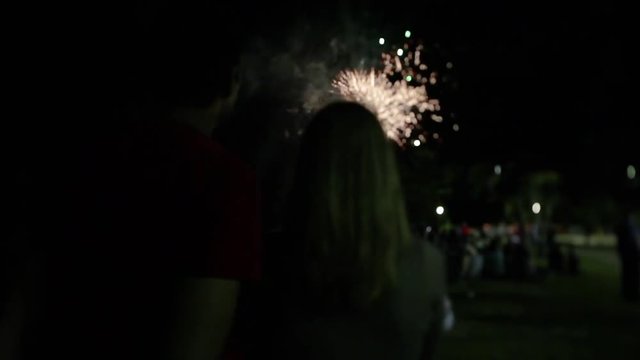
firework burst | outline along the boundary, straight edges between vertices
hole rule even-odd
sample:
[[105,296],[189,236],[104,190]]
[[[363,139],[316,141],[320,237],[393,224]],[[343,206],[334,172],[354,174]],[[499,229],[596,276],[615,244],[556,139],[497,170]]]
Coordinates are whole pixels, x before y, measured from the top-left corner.
[[418,122],[423,112],[436,110],[437,103],[429,99],[424,85],[415,87],[403,80],[391,82],[385,73],[372,70],[342,70],[332,82],[333,87],[346,100],[357,102],[362,104],[376,114],[387,136],[402,145],[411,134],[412,130],[418,127]]
[[[444,119],[441,113],[440,100],[431,98],[427,94],[427,87],[437,87],[438,79],[438,74],[427,66],[423,60],[426,49],[421,43],[410,40],[399,47],[391,47],[388,52],[381,52],[381,68],[366,71],[349,69],[339,72],[332,82],[332,88],[344,99],[361,103],[376,114],[387,136],[401,145],[406,144],[409,139],[416,137],[424,143],[426,133],[422,124],[423,120],[429,119],[436,123],[442,123]],[[434,132],[433,139],[439,139],[438,134]],[[412,35],[407,31],[404,36],[408,38]],[[380,46],[385,43],[381,37]],[[428,111],[429,115],[422,114]]]

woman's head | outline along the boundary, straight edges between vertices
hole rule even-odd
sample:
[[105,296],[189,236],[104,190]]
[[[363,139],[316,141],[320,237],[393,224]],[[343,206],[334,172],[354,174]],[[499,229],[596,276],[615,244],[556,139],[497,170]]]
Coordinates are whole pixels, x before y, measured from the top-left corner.
[[404,203],[392,147],[386,138],[375,116],[363,107],[353,103],[336,103],[326,107],[319,112],[307,129],[301,145],[295,182],[292,195],[293,199],[289,227],[295,241],[300,241],[305,282],[315,296],[325,297],[325,301],[354,304],[364,304],[376,298],[384,288],[394,281],[397,253],[400,246],[409,240],[410,234],[405,212]]

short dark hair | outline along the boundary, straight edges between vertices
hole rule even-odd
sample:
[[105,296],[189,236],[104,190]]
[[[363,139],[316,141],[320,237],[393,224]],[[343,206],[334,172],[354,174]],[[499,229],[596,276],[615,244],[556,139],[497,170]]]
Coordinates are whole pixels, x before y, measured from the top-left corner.
[[127,19],[119,24],[114,24],[115,30],[109,46],[115,61],[105,61],[106,75],[104,81],[112,86],[113,95],[134,102],[145,102],[168,107],[206,107],[216,98],[228,95],[231,87],[234,66],[238,63],[243,37],[241,31],[230,31],[228,24],[237,24],[238,8],[228,2],[212,0],[161,0],[154,2],[139,2],[121,11],[129,13],[117,16]]

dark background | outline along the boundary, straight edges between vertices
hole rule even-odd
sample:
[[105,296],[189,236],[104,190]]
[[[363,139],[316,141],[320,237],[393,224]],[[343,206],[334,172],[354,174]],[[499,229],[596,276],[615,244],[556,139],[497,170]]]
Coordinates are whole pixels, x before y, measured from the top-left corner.
[[[611,208],[638,207],[638,185],[626,178],[626,167],[632,163],[637,169],[640,158],[637,142],[638,128],[634,108],[637,91],[634,62],[635,26],[631,6],[619,1],[595,1],[577,4],[558,1],[488,1],[434,0],[429,1],[377,2],[364,1],[307,3],[280,7],[273,3],[262,3],[248,22],[257,29],[265,29],[275,44],[289,32],[293,23],[303,21],[311,27],[308,43],[318,41],[348,15],[363,31],[380,30],[380,35],[401,34],[408,28],[431,48],[437,47],[439,56],[433,64],[441,67],[450,60],[454,65],[455,90],[442,95],[443,106],[456,117],[447,121],[461,124],[461,132],[454,133],[449,129],[440,144],[400,151],[406,172],[416,175],[404,178],[409,198],[424,185],[438,188],[414,203],[447,202],[456,209],[453,220],[478,222],[505,219],[505,198],[520,196],[531,174],[549,172],[559,175],[556,190],[560,200],[554,219],[566,223],[596,223],[610,227],[618,217]],[[490,173],[495,164],[501,164],[504,170],[498,185],[490,191],[472,192],[469,187],[482,186],[491,179],[478,177],[477,173]]]

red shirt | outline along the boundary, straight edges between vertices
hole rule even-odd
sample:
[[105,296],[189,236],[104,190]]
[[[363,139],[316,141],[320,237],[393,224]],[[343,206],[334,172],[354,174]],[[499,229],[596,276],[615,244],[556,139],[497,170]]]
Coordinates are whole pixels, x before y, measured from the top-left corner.
[[196,218],[203,222],[202,226],[194,225],[201,230],[192,233],[192,242],[186,242],[182,252],[183,270],[195,276],[214,277],[244,280],[258,280],[261,272],[260,226],[257,182],[254,172],[239,159],[224,149],[220,144],[186,126],[176,128],[177,145],[182,151],[183,160],[190,162],[188,167],[193,172],[185,178],[193,192],[194,211],[203,211]]
[[[138,255],[144,257],[146,250],[155,248],[163,261],[159,266],[171,264],[166,270],[177,275],[225,278],[243,280],[257,280],[260,275],[260,228],[257,181],[254,172],[239,159],[224,149],[221,145],[189,126],[177,123],[162,122],[148,126],[135,127],[119,141],[121,148],[117,156],[124,166],[115,165],[115,175],[126,176],[116,181],[122,187],[118,190],[125,198],[122,203],[131,207],[120,209],[121,214],[131,217],[125,224],[123,236],[130,239]],[[134,238],[127,231],[142,233]],[[145,261],[139,258],[134,261]]]

